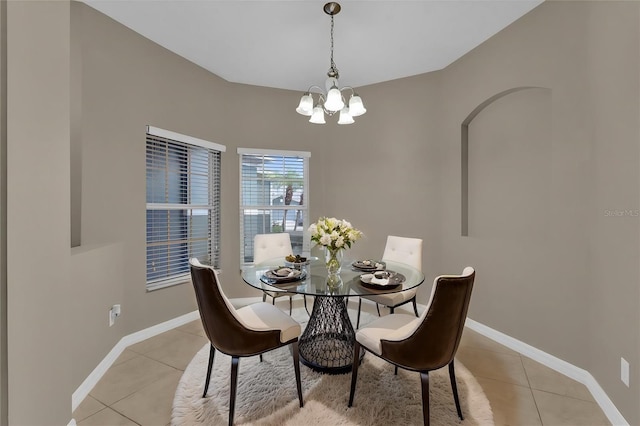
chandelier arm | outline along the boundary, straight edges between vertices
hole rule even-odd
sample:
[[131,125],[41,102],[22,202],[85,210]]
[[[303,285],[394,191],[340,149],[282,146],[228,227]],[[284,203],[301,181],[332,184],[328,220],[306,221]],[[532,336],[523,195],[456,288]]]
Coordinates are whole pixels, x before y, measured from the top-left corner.
[[[307,91],[307,93],[311,94],[312,93],[323,95],[324,93],[322,90],[322,88],[316,85],[311,85]],[[316,89],[319,91],[312,91],[312,89]]]
[[345,90],[351,90],[352,94],[353,95],[357,94],[356,93],[354,88],[350,86],[345,86],[341,88],[340,89],[341,92]]
[[331,111],[326,109],[323,104],[322,106],[324,113],[328,115],[328,116],[332,116],[340,111]]
[[313,99],[313,95],[317,95],[318,97],[318,101],[316,105],[315,102],[315,98],[314,101],[314,106],[317,105],[322,105],[322,106],[324,110],[324,104],[326,100],[325,94],[323,92],[319,91],[312,91],[311,89],[315,88],[320,90],[322,89],[318,86],[313,86],[309,88],[309,90],[305,93],[307,93],[312,96],[312,100]]

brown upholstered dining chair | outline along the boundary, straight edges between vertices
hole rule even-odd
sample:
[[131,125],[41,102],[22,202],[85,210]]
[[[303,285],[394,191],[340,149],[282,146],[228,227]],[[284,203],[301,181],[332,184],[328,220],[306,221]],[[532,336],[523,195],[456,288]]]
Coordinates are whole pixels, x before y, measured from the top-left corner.
[[466,267],[461,275],[443,275],[435,278],[428,306],[419,318],[404,314],[391,314],[375,320],[356,332],[356,337],[350,394],[348,406],[352,407],[356,386],[360,351],[362,347],[377,356],[399,367],[420,373],[424,424],[429,426],[429,372],[448,365],[451,384],[458,416],[463,420],[457,389],[454,366],[454,359],[463,331],[475,277],[475,270],[471,267]]
[[277,308],[264,302],[253,304],[236,310],[225,296],[216,273],[213,268],[203,265],[196,259],[190,259],[190,270],[199,310],[204,330],[210,342],[210,351],[203,395],[205,398],[208,389],[216,349],[232,357],[230,386],[229,425],[233,425],[239,358],[257,355],[262,359],[262,354],[282,346],[291,345],[299,404],[303,408],[303,401],[300,376],[298,341],[301,331],[301,326],[288,315]]

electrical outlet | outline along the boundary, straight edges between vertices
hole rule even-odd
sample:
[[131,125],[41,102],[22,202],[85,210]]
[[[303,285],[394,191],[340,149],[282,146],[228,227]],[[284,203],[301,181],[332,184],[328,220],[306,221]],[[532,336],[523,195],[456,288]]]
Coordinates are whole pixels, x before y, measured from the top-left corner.
[[624,384],[628,387],[629,387],[629,368],[630,368],[629,364],[625,359],[621,357],[621,379]]
[[116,318],[120,316],[121,312],[121,305],[119,304],[115,304],[110,308],[109,313],[109,325],[110,327],[114,325],[115,321]]

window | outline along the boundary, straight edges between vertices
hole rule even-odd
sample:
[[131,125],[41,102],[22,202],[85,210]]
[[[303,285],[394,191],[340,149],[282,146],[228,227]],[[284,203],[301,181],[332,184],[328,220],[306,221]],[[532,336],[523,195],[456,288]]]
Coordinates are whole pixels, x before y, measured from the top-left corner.
[[226,151],[224,146],[168,131],[148,126],[146,138],[146,282],[147,290],[153,290],[188,281],[189,272],[188,258],[195,257],[218,268],[220,260],[220,172],[221,152]]
[[253,242],[255,234],[286,232],[290,234],[294,254],[309,253],[309,237],[306,231],[309,225],[308,207],[309,203],[309,184],[308,173],[310,152],[248,149],[239,148],[240,162],[240,217],[241,239],[241,264],[253,263]]

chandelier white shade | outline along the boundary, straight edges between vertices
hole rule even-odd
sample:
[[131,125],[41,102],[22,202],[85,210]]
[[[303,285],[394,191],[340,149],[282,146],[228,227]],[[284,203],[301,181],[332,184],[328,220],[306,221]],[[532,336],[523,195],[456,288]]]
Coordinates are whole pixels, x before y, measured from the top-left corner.
[[[325,114],[331,116],[340,111],[338,124],[352,124],[354,121],[353,117],[357,117],[363,115],[366,111],[362,100],[352,87],[346,86],[340,89],[339,82],[339,73],[337,68],[333,59],[333,38],[334,16],[340,12],[341,6],[335,2],[329,2],[324,5],[323,9],[326,14],[330,15],[331,19],[331,46],[330,67],[327,73],[328,78],[325,82],[325,92],[319,86],[313,85],[303,95],[296,110],[299,114],[310,117],[309,122],[316,124],[325,124]],[[351,96],[347,102],[343,95],[343,91],[351,90]]]
[[324,117],[324,113],[322,107],[318,106],[314,107],[309,122],[316,124],[325,124],[326,122]]
[[338,123],[339,124],[350,124],[354,123],[354,120],[352,115],[351,115],[348,107],[344,107],[340,112]]

